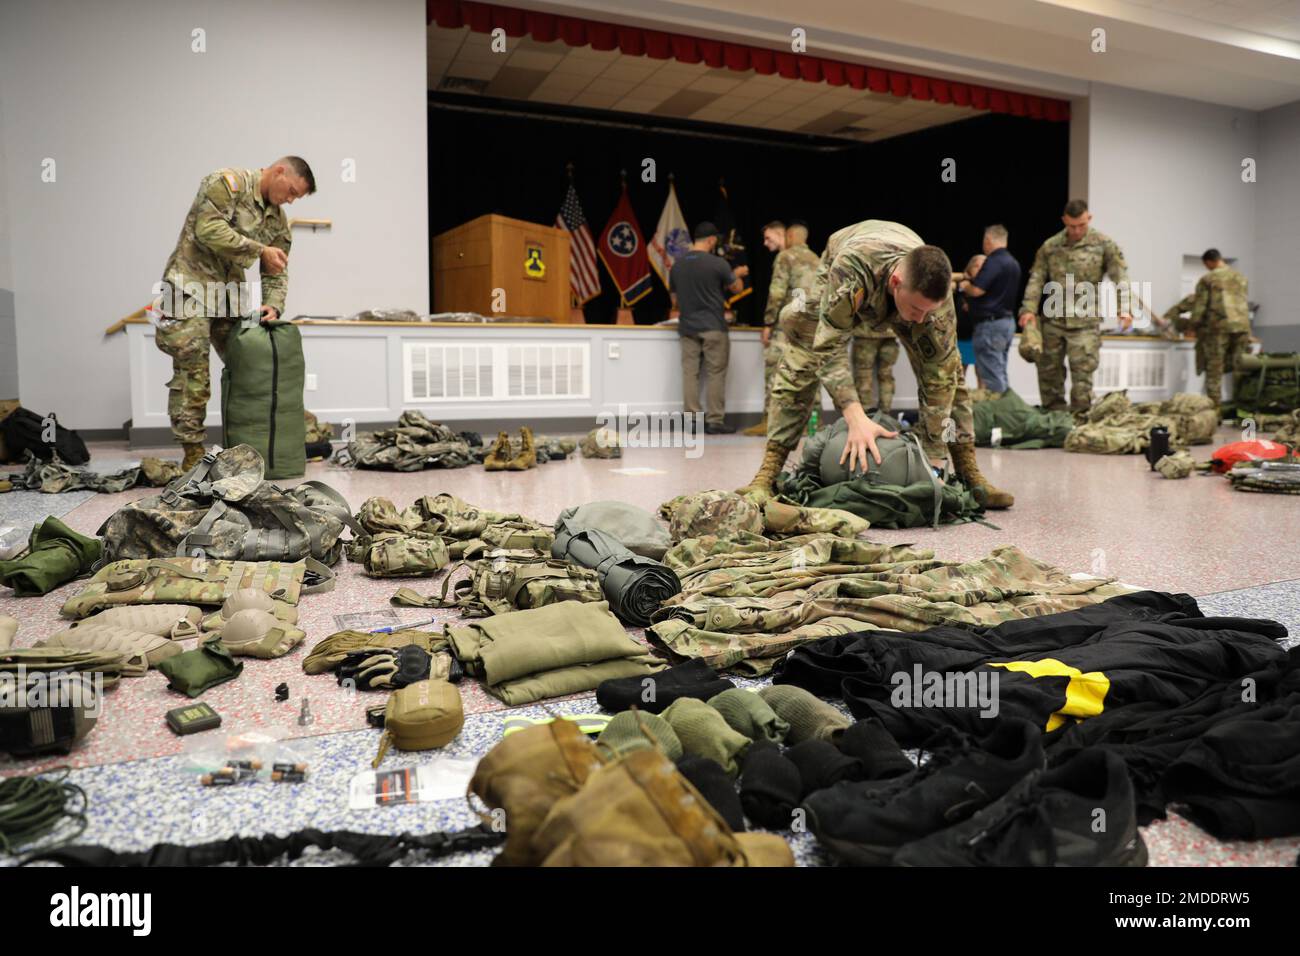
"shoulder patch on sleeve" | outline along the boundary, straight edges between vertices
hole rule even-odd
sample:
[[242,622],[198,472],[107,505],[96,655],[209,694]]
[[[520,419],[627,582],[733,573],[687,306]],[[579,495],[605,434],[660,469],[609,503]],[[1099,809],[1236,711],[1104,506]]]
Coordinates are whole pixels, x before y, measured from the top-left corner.
[[222,173],[222,177],[232,193],[238,192],[241,187],[241,183],[239,177],[232,171],[227,170]]

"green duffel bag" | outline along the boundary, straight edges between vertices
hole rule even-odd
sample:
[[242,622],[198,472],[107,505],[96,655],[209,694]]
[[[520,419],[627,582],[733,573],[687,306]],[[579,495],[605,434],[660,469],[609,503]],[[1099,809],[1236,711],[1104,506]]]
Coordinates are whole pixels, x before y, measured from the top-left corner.
[[224,448],[247,443],[261,454],[265,462],[265,478],[278,479],[304,476],[306,465],[304,403],[305,363],[299,329],[287,320],[267,323],[237,325],[229,337],[222,376],[222,419]]

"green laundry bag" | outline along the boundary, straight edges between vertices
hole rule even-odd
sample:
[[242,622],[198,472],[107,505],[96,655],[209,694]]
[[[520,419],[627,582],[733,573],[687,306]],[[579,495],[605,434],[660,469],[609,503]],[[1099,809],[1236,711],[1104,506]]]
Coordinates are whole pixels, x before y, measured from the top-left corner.
[[89,571],[101,556],[102,544],[99,539],[80,534],[70,529],[60,520],[52,516],[44,519],[33,527],[29,540],[29,550],[16,558],[0,562],[0,584],[10,587],[20,596],[43,595]]
[[304,402],[305,365],[300,330],[290,322],[277,320],[269,323],[238,324],[229,337],[222,376],[222,419],[224,448],[247,443],[263,455],[266,479],[279,479],[304,476],[306,463]]

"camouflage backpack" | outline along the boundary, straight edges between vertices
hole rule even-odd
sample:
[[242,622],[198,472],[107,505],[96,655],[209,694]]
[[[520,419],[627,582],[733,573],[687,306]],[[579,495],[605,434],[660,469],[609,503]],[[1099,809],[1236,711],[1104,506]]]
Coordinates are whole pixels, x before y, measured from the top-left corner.
[[596,602],[605,600],[597,572],[529,550],[499,550],[470,565],[471,575],[456,582],[449,600],[448,590],[453,574],[465,561],[453,566],[448,572],[440,596],[422,596],[410,589],[402,588],[392,598],[393,603],[408,606],[448,608],[459,608],[467,617],[480,617],[536,608],[564,601]]
[[249,445],[239,445],[214,454],[209,452],[187,475],[171,483],[162,494],[132,501],[107,519],[97,532],[104,538],[104,563],[120,559],[202,555],[208,559],[258,561],[293,561],[309,557],[328,565],[336,564],[342,552],[341,534],[346,525],[359,535],[365,535],[344,498],[325,484],[308,480],[287,491],[263,479],[264,465],[261,455]]

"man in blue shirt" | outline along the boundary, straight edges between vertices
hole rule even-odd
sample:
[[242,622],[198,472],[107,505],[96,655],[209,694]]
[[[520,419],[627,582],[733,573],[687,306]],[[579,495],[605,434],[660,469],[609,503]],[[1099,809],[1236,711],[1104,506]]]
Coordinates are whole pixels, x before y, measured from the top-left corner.
[[984,388],[999,393],[1007,391],[1007,355],[1015,334],[1016,324],[1014,313],[1015,301],[1020,291],[1021,267],[1007,249],[1008,233],[1003,225],[990,225],[983,234],[984,265],[974,279],[964,278],[959,281],[958,290],[970,301],[970,314],[974,323],[973,342],[977,374]]
[[694,414],[700,412],[699,373],[702,358],[707,378],[705,434],[731,434],[737,429],[725,422],[725,387],[729,356],[729,332],[725,318],[726,294],[740,291],[749,268],[740,265],[733,271],[724,258],[714,253],[721,233],[711,222],[701,222],[695,227],[691,249],[674,263],[669,275],[669,289],[679,310],[679,330],[685,413]]

